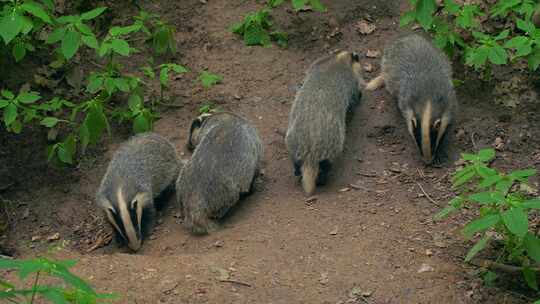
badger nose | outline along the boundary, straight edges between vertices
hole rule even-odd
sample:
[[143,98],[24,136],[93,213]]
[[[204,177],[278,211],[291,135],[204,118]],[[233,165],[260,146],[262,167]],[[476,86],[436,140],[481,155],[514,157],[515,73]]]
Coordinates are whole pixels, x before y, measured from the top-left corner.
[[139,239],[135,240],[137,241],[131,241],[128,243],[128,247],[133,251],[135,252],[139,250],[140,249],[142,245],[142,241]]

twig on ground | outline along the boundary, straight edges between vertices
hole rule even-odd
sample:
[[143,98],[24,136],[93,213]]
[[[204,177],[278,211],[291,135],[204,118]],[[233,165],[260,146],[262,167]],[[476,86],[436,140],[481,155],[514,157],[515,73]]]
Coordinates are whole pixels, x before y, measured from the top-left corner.
[[431,197],[424,189],[421,185],[421,184],[417,182],[418,183],[416,183],[426,198],[433,204],[439,207],[443,207],[441,205],[431,198]]
[[226,280],[218,280],[221,282],[225,282],[239,285],[247,287],[252,287],[252,285],[248,283],[238,281],[229,279],[224,279]]
[[[469,262],[472,265],[479,267],[487,268],[487,269],[500,271],[512,274],[515,273],[521,273],[522,271],[522,267],[504,264],[487,260],[473,260]],[[536,267],[530,269],[536,272],[540,271],[540,268]]]

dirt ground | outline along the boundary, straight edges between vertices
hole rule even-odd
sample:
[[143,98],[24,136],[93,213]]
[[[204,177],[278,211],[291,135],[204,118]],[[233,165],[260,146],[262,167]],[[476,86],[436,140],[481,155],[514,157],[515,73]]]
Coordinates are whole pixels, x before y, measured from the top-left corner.
[[[176,26],[179,51],[176,61],[195,71],[207,69],[224,77],[223,83],[205,91],[195,88],[193,82],[197,75],[193,72],[176,81],[171,89],[173,98],[184,107],[165,109],[154,130],[175,142],[182,157],[189,158],[184,146],[189,125],[201,103],[212,101],[221,107],[245,115],[258,129],[265,145],[265,165],[256,193],[244,200],[222,223],[222,229],[206,237],[191,236],[182,228],[174,198],[160,216],[160,224],[138,254],[132,254],[113,245],[91,250],[110,231],[93,202],[93,196],[114,150],[128,136],[124,129],[118,129],[74,169],[62,171],[46,167],[44,160],[35,155],[21,154],[26,163],[5,164],[3,178],[16,183],[1,195],[11,202],[6,209],[12,227],[7,240],[9,253],[21,258],[49,254],[57,258],[74,258],[80,260],[74,271],[91,282],[100,291],[115,292],[123,296],[119,303],[319,303],[530,303],[535,296],[524,292],[522,279],[505,280],[494,287],[483,286],[476,269],[463,263],[463,257],[471,243],[464,241],[459,232],[461,225],[472,214],[465,212],[441,223],[433,222],[432,217],[452,196],[449,181],[454,165],[438,169],[424,167],[390,96],[383,90],[365,95],[350,124],[344,155],[332,171],[329,185],[318,189],[316,200],[307,202],[294,176],[286,151],[282,135],[287,126],[287,116],[297,88],[306,69],[313,60],[334,49],[352,49],[363,55],[369,50],[381,50],[385,44],[400,33],[398,15],[407,1],[322,1],[329,7],[326,14],[308,12],[297,15],[283,7],[275,11],[277,25],[290,34],[290,44],[287,49],[244,46],[227,28],[247,13],[262,7],[254,1],[184,0],[143,3],[147,9],[158,13]],[[458,132],[452,146],[456,153],[490,145],[499,137],[503,143],[495,164],[502,169],[540,165],[540,148],[537,104],[525,104],[515,111],[493,105],[492,86],[464,78],[466,74],[457,66],[457,77],[466,82],[457,89],[461,107]],[[370,35],[360,35],[355,26],[362,18],[371,19],[378,29]],[[378,74],[378,58],[363,57],[362,62],[374,68],[364,76],[369,79]],[[4,148],[20,140],[30,141],[23,136],[4,139]],[[51,247],[60,249],[48,254]]]

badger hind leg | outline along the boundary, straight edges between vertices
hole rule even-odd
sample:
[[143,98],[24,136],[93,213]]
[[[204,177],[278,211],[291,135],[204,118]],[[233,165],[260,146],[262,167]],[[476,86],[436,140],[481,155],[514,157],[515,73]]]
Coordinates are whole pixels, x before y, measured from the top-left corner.
[[324,160],[319,162],[319,174],[317,180],[317,185],[324,185],[326,184],[328,180],[329,172],[331,169],[332,165],[330,161],[328,160]]
[[216,221],[209,218],[206,213],[201,210],[197,211],[190,214],[187,214],[185,220],[184,224],[189,231],[193,234],[198,235],[206,235],[212,232],[217,230],[219,226]]

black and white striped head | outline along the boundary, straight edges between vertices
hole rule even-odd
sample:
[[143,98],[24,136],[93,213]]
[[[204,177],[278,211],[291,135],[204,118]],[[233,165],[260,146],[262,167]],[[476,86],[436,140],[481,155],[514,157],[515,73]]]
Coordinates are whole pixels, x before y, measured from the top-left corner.
[[447,130],[453,119],[452,106],[452,101],[446,99],[451,97],[439,97],[435,99],[429,98],[421,100],[417,100],[411,108],[404,109],[402,113],[406,121],[408,131],[413,138],[422,156],[424,163],[430,165],[437,158],[441,144],[447,134]]
[[133,251],[137,251],[141,248],[144,238],[151,230],[154,224],[155,212],[153,201],[152,194],[148,192],[140,192],[134,187],[126,186],[120,183],[109,195],[98,197],[98,204],[104,211],[110,223],[113,227],[120,242],[126,245]]
[[212,116],[212,113],[205,113],[198,116],[198,117],[193,120],[190,128],[188,140],[186,145],[189,151],[193,151],[196,147],[198,144],[200,140],[200,132],[203,126],[205,121]]

